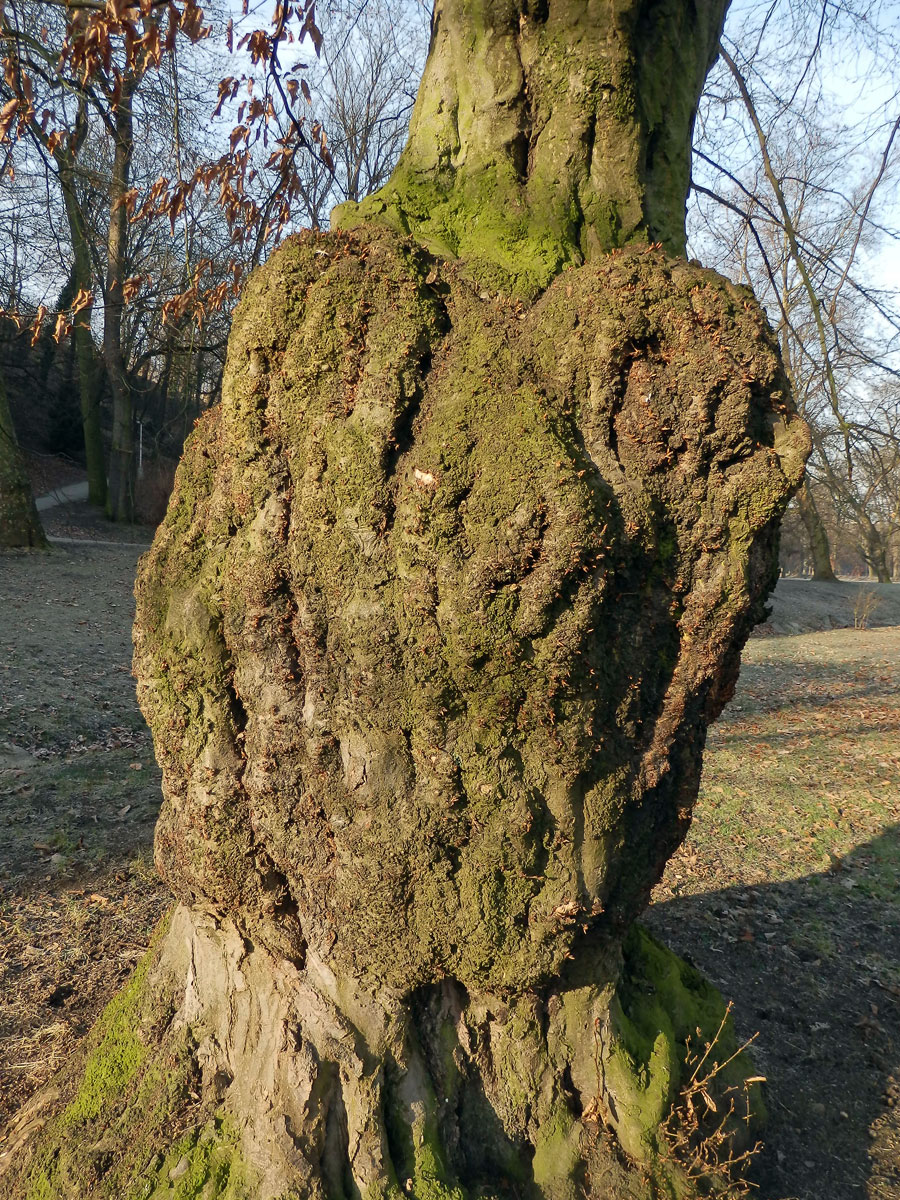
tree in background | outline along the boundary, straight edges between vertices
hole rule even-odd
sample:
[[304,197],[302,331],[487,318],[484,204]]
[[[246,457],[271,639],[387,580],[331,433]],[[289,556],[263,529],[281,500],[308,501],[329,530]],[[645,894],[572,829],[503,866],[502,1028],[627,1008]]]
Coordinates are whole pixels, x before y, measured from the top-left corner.
[[900,423],[896,387],[886,387],[868,397],[867,423],[857,422],[854,429],[853,448],[853,471],[848,471],[841,431],[834,427],[814,432],[817,474],[830,498],[837,518],[848,524],[861,557],[878,582],[890,583],[896,571],[892,566],[893,549],[900,526]]
[[428,33],[422,8],[405,0],[383,0],[365,5],[354,17],[348,30],[346,14],[333,15],[323,22],[323,48],[318,69],[306,72],[314,111],[321,109],[320,123],[328,132],[332,166],[307,155],[300,167],[305,187],[296,214],[302,224],[314,229],[327,228],[331,208],[344,201],[360,201],[387,181],[403,147],[427,47]]
[[[898,46],[892,13],[885,5],[743,5],[735,16],[720,63],[706,89],[696,150],[694,240],[731,277],[749,280],[766,305],[778,336],[798,406],[814,431],[814,452],[809,465],[811,481],[828,489],[852,482],[857,460],[867,456],[875,419],[887,411],[871,400],[896,373],[900,314],[897,291],[871,280],[880,248],[900,240],[894,218],[896,170],[900,157],[900,95],[897,90]],[[816,579],[834,579],[826,529],[809,482],[799,492],[797,504],[808,535]],[[876,494],[867,486],[838,503],[856,522],[862,542],[871,542],[872,522],[864,504]],[[825,78],[835,75],[844,81],[840,107],[828,98]],[[860,75],[851,79],[846,60],[847,42],[854,44]]]
[[28,547],[45,548],[46,540],[35,507],[29,481],[19,451],[8,405],[4,378],[0,372],[0,547],[11,548]]
[[[114,11],[99,4],[65,10],[30,0],[15,0],[4,9],[0,34],[7,70],[0,92],[4,133],[16,152],[6,159],[30,185],[46,230],[48,217],[67,260],[54,270],[34,273],[40,295],[54,275],[67,280],[49,300],[45,295],[30,306],[60,334],[70,329],[76,346],[91,501],[103,505],[110,476],[109,515],[126,520],[133,512],[135,405],[153,418],[156,440],[181,436],[199,414],[198,398],[217,394],[228,317],[241,280],[297,220],[317,228],[337,200],[360,197],[386,179],[404,136],[422,44],[422,29],[401,4],[358,14],[352,36],[336,38],[320,66],[303,61],[283,69],[276,56],[290,51],[283,29],[281,41],[250,25],[243,40],[227,21],[227,41],[245,71],[222,79],[223,56],[202,50],[208,27],[193,5]],[[107,454],[100,422],[104,393],[112,408],[111,444]],[[307,78],[313,80],[325,119],[303,113],[312,97]],[[17,248],[33,236],[35,225],[15,221]],[[27,293],[12,289],[9,306],[14,313],[28,308]],[[334,132],[336,161],[325,146],[324,120]],[[219,86],[217,117],[210,123],[208,96]],[[310,10],[301,24],[322,45]],[[94,317],[97,296],[103,300],[99,324]],[[167,434],[159,425],[160,414],[172,425]],[[109,55],[94,53],[100,44],[109,46]],[[170,403],[177,380],[178,403]]]

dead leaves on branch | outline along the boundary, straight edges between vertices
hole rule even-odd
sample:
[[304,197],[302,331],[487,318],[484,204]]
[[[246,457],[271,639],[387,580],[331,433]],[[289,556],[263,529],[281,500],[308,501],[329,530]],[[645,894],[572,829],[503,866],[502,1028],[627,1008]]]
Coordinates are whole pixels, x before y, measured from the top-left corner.
[[[161,176],[143,196],[133,187],[114,203],[125,206],[131,223],[164,217],[174,235],[178,220],[189,220],[191,198],[198,189],[214,197],[226,217],[234,254],[225,267],[225,276],[201,293],[196,281],[208,268],[194,270],[190,288],[164,305],[164,319],[172,320],[189,313],[201,324],[205,313],[220,310],[234,292],[246,264],[259,261],[266,247],[281,238],[305,189],[296,165],[299,154],[311,154],[333,172],[334,168],[324,128],[317,122],[307,122],[306,110],[313,102],[308,83],[295,77],[305,64],[284,71],[278,58],[281,45],[310,41],[318,55],[323,39],[316,23],[314,0],[289,3],[278,0],[269,28],[255,28],[235,40],[234,20],[228,19],[224,42],[231,53],[246,53],[259,75],[228,76],[219,82],[213,116],[219,118],[244,89],[247,97],[239,101],[226,152],[217,159],[199,164],[189,177],[172,180]],[[6,96],[0,111],[0,143],[13,144],[30,134],[58,164],[75,153],[73,134],[49,107],[36,113],[33,78],[56,78],[64,88],[81,92],[109,126],[121,104],[129,102],[142,77],[172,60],[180,36],[195,44],[213,32],[196,0],[66,0],[66,26],[61,45],[54,46],[46,25],[39,39],[22,36],[13,12],[0,5],[0,47]],[[77,308],[56,315],[54,333],[57,339],[70,333]],[[29,323],[35,340],[48,315],[43,307]],[[140,289],[130,280],[124,291],[128,303]],[[259,143],[268,156],[258,159],[252,152]],[[7,154],[7,170],[12,174],[12,156]]]
[[[82,288],[76,295],[68,309],[58,311],[55,315],[52,336],[57,344],[72,333],[76,316],[82,311],[90,309],[94,298],[92,292]],[[0,310],[0,315],[10,320],[20,332],[26,328],[30,334],[30,345],[34,348],[40,337],[49,313],[47,306],[40,304],[31,320],[27,320],[18,312]],[[133,286],[135,280],[128,280],[125,285],[127,302],[135,297],[136,291]],[[141,276],[134,279],[140,280]]]

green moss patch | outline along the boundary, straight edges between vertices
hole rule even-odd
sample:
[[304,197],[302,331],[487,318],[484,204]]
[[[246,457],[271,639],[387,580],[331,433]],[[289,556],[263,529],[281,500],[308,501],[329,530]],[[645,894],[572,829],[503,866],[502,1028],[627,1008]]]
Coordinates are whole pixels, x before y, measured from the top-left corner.
[[146,1167],[160,1148],[169,1146],[175,1130],[186,1126],[191,1105],[189,1093],[193,1070],[189,1032],[170,1028],[174,999],[153,982],[152,973],[168,925],[165,920],[156,932],[149,949],[123,990],[109,1003],[89,1036],[84,1057],[70,1069],[77,1082],[74,1093],[60,1114],[47,1125],[38,1140],[32,1165],[22,1190],[11,1193],[32,1200],[80,1200],[88,1194],[107,1200],[130,1200],[137,1180],[144,1180]]
[[678,1158],[683,1148],[706,1139],[711,1168],[715,1167],[716,1153],[723,1161],[741,1154],[747,1147],[748,1129],[759,1129],[766,1116],[758,1082],[745,1083],[756,1076],[748,1054],[739,1047],[728,1010],[720,994],[703,976],[639,926],[634,926],[625,940],[623,976],[610,1009],[609,1044],[601,1049],[605,1086],[613,1098],[610,1108],[618,1139],[633,1159],[654,1164],[677,1190],[688,1185]]
[[133,1193],[134,1200],[253,1200],[254,1194],[252,1175],[243,1162],[239,1146],[239,1137],[228,1117],[218,1117],[187,1133],[170,1148],[160,1163],[159,1156],[147,1169],[145,1181],[136,1187]]
[[146,1061],[148,1049],[138,1033],[143,988],[153,956],[152,951],[148,951],[123,990],[114,997],[99,1019],[90,1038],[94,1048],[89,1052],[80,1086],[74,1098],[60,1117],[64,1127],[95,1120],[118,1100]]

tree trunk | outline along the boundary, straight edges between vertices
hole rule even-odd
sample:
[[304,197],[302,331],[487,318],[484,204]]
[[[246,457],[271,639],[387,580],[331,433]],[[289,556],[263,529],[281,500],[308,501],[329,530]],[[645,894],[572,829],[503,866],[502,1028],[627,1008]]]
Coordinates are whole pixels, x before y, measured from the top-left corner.
[[409,141],[388,184],[361,203],[340,205],[332,215],[332,227],[350,228],[361,220],[375,220],[409,233],[434,252],[462,258],[485,284],[531,296],[567,265],[582,263],[635,239],[661,243],[671,253],[684,253],[685,206],[690,183],[690,145],[697,102],[717,46],[727,0],[663,0],[652,5],[631,0],[541,0],[534,5],[514,0],[444,0],[435,7],[430,52],[411,121]]
[[888,562],[888,553],[884,538],[866,514],[862,514],[863,554],[867,564],[879,583],[892,583],[892,578]]
[[[89,304],[78,311],[73,318],[73,336],[78,366],[80,400],[90,503],[100,507],[105,506],[107,495],[106,465],[100,417],[101,376],[91,330],[91,316],[93,305]],[[76,156],[87,132],[87,120],[82,111],[71,139],[56,154],[60,184],[67,216],[73,253],[72,275],[75,292],[92,292],[93,273],[84,217],[77,194],[75,175]]]
[[0,372],[0,547],[9,548],[17,547],[46,548],[46,539],[35,506],[30,484],[18,447],[9,408],[4,378]]
[[813,565],[813,580],[823,582],[835,582],[836,576],[832,567],[828,535],[817,508],[808,480],[805,479],[797,493],[797,502],[802,522],[807,533]]
[[[793,412],[774,337],[749,292],[646,243],[681,246],[691,118],[722,18],[723,4],[469,5],[447,0],[435,13],[435,34],[407,150],[381,199],[340,215],[355,231],[291,238],[249,282],[233,321],[221,404],[203,416],[188,441],[168,514],[138,579],[134,671],[165,779],[155,855],[180,904],[130,987],[111,1005],[24,1174],[40,1196],[171,1194],[222,1196],[463,1200],[513,1193],[534,1200],[694,1194],[723,1185],[759,1097],[743,1055],[719,1071],[736,1046],[721,1000],[695,973],[633,925],[691,820],[706,730],[732,692],[742,646],[775,580],[778,520],[803,474],[809,434]],[[702,1070],[688,1059],[699,1040],[714,1043]]]
[[137,83],[132,75],[123,82],[121,95],[114,114],[115,126],[113,167],[110,189],[110,213],[107,249],[107,268],[103,333],[103,356],[113,401],[113,429],[110,463],[107,514],[113,520],[131,522],[134,518],[134,425],[131,389],[126,374],[122,346],[122,325],[124,309],[124,285],[127,272],[127,247],[128,215],[124,200],[130,184],[130,173],[134,147],[132,99]]

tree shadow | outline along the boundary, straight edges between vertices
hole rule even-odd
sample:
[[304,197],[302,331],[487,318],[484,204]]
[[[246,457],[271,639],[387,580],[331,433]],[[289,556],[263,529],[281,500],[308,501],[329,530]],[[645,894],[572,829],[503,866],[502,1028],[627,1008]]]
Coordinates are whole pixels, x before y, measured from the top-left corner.
[[646,924],[734,1000],[737,1030],[744,1039],[757,1034],[752,1053],[757,1069],[766,1076],[769,1116],[764,1149],[755,1160],[751,1176],[761,1200],[846,1200],[900,1196],[900,1159],[896,1129],[886,1140],[894,1150],[882,1148],[884,1119],[897,1120],[888,1091],[896,1097],[900,1063],[900,898],[896,884],[900,862],[900,825],[846,855],[840,869],[787,882],[737,887],[654,903],[646,916]]

